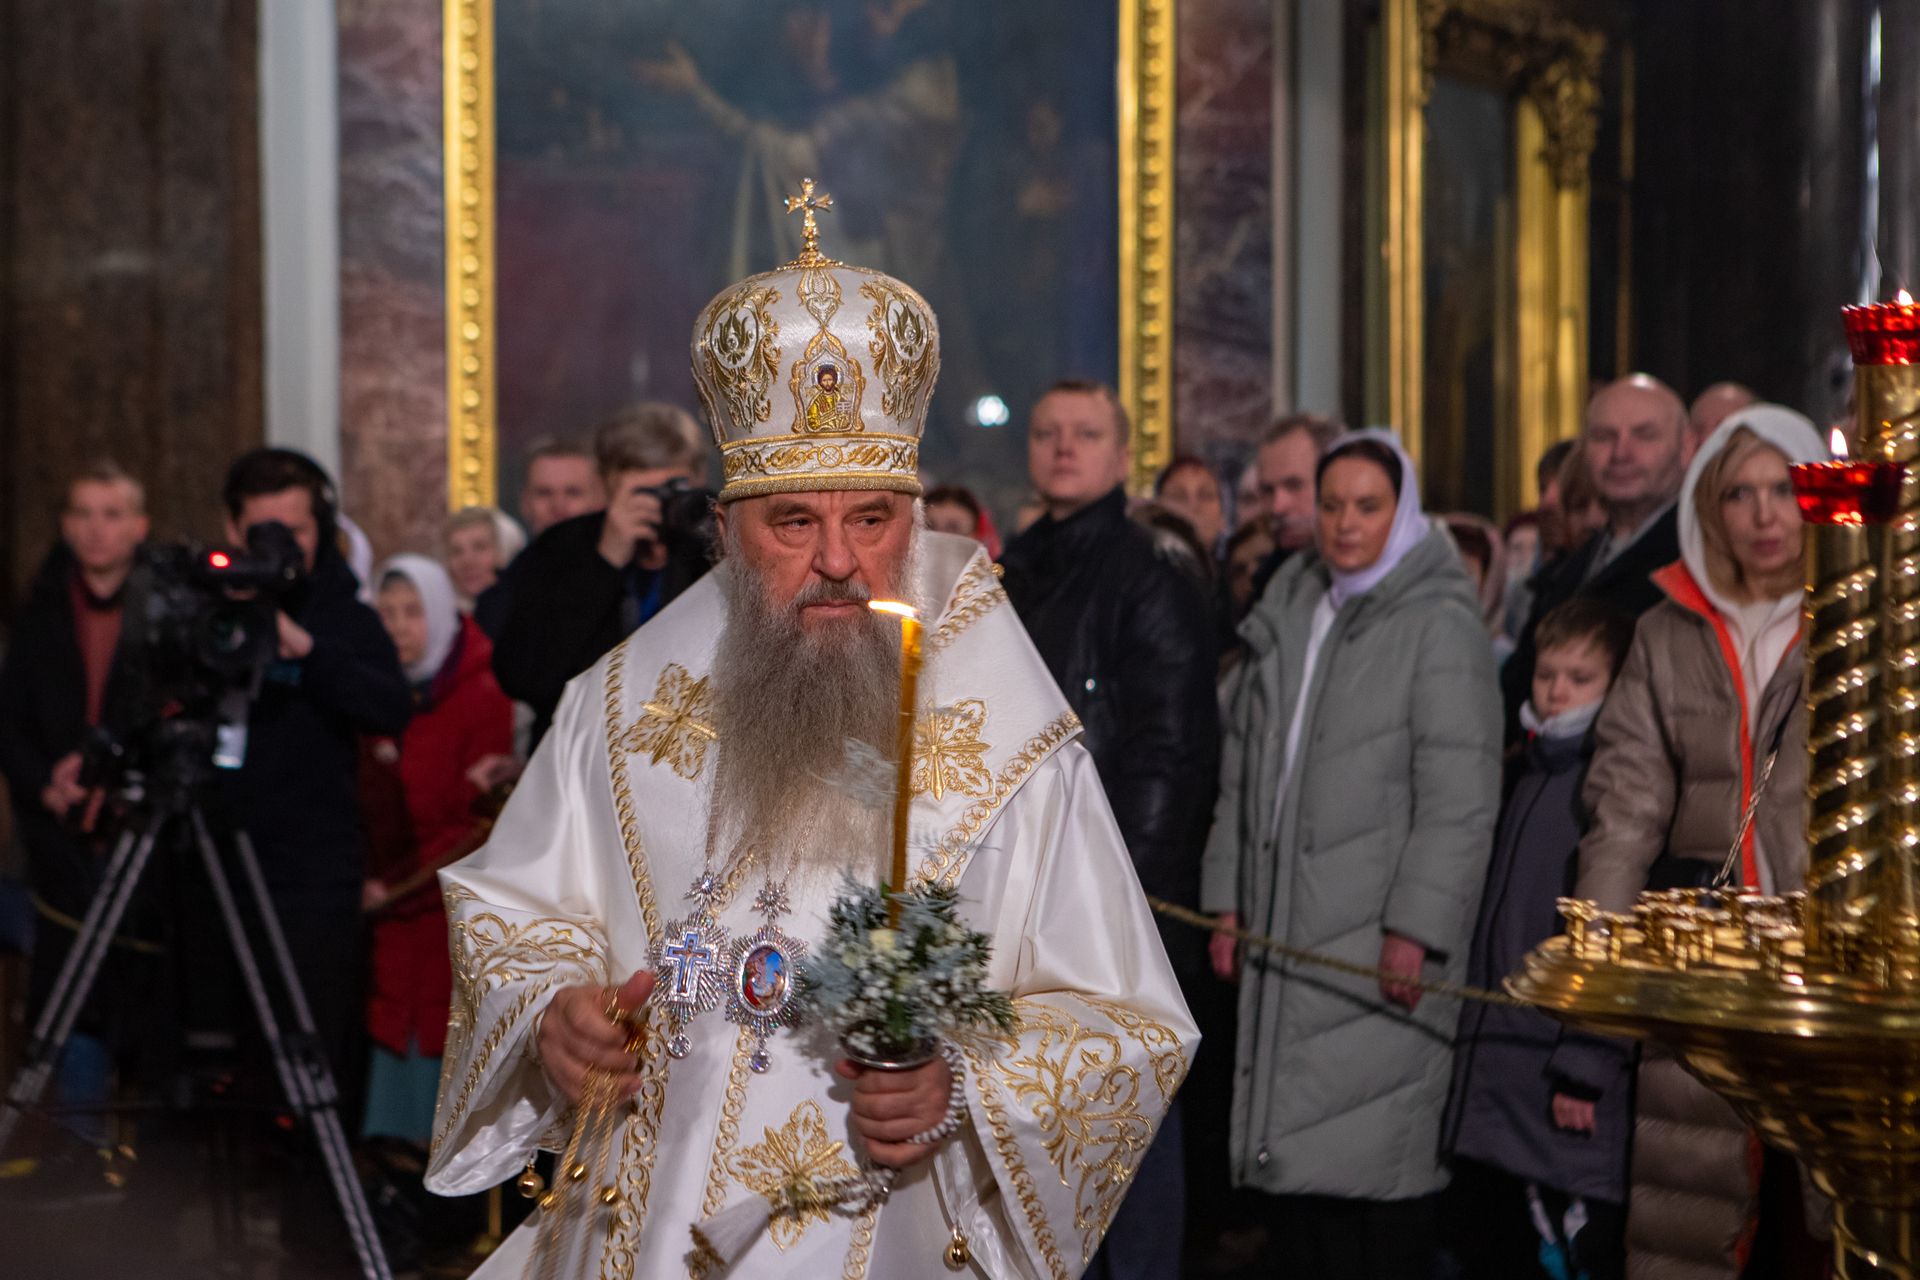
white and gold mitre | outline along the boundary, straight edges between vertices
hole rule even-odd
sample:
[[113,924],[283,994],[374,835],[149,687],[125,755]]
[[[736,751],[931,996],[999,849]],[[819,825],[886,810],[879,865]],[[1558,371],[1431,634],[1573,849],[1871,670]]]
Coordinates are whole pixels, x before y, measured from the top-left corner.
[[884,489],[919,495],[918,449],[939,368],[939,332],[934,312],[913,288],[885,274],[833,261],[820,253],[815,213],[833,203],[807,179],[787,211],[804,210],[804,247],[799,257],[778,270],[750,277],[724,290],[702,310],[693,332],[693,374],[722,458],[721,502],[779,492]]

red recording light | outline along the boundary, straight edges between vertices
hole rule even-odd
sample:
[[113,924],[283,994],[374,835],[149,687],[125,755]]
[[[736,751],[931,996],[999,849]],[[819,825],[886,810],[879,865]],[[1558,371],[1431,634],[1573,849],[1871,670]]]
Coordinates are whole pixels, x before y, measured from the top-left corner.
[[220,551],[214,551],[209,554],[209,562],[212,567],[222,569],[229,567],[231,563],[231,558],[227,553]]

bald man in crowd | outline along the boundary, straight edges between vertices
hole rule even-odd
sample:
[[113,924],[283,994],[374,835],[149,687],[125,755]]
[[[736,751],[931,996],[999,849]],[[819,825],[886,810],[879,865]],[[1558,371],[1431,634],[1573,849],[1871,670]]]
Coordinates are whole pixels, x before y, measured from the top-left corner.
[[1695,447],[1706,440],[1721,423],[1734,412],[1757,402],[1759,397],[1749,388],[1737,382],[1723,381],[1709,386],[1694,399],[1689,412],[1690,428]]
[[1679,558],[1676,501],[1697,443],[1685,402],[1663,382],[1646,374],[1631,374],[1602,388],[1587,405],[1582,436],[1590,471],[1606,512],[1607,524],[1540,577],[1532,610],[1516,650],[1501,669],[1510,741],[1520,736],[1519,709],[1530,693],[1536,655],[1534,633],[1540,619],[1558,605],[1577,596],[1597,598],[1636,618],[1664,598],[1651,575]]

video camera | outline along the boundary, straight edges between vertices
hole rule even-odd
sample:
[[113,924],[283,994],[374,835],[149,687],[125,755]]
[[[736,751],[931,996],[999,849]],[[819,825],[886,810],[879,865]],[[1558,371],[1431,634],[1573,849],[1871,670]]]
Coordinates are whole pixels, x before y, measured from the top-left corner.
[[248,709],[278,651],[277,613],[305,582],[305,560],[288,526],[271,520],[250,526],[243,549],[187,543],[145,547],[128,582],[121,643],[128,693],[112,724],[95,731],[83,753],[83,782],[89,786],[113,784],[125,773],[169,777],[186,787],[205,778],[207,768],[238,769],[245,758]]
[[716,534],[715,506],[717,494],[712,490],[697,486],[683,478],[677,477],[646,490],[656,498],[661,508],[660,541],[671,550],[704,554],[714,541]]

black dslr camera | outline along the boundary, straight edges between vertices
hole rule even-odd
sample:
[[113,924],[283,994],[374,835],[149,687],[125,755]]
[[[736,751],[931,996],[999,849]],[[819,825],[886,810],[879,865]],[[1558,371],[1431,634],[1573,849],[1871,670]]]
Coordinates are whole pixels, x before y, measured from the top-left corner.
[[94,732],[83,755],[83,778],[88,786],[113,784],[129,773],[152,779],[169,777],[185,786],[206,779],[208,768],[237,769],[245,759],[248,709],[278,651],[277,614],[305,583],[305,557],[289,528],[278,522],[263,522],[248,529],[244,548],[188,543],[145,547],[128,583],[121,644],[128,693],[112,723]]

